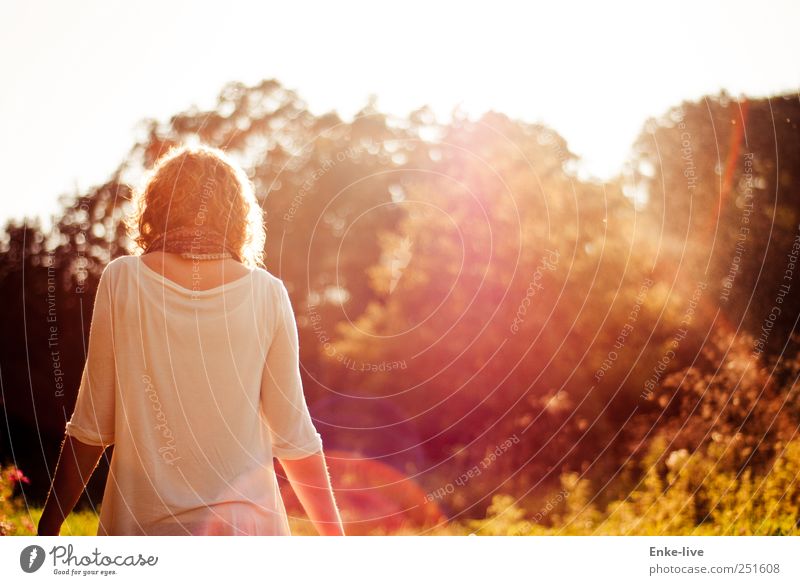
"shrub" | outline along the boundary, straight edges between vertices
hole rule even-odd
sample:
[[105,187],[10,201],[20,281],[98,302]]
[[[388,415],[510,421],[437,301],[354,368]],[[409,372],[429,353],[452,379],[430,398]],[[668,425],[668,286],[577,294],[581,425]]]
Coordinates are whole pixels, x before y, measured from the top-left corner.
[[16,493],[19,483],[30,483],[29,479],[15,466],[10,466],[0,467],[0,536],[15,534],[21,530],[33,531],[33,525],[30,518],[20,513],[26,508]]

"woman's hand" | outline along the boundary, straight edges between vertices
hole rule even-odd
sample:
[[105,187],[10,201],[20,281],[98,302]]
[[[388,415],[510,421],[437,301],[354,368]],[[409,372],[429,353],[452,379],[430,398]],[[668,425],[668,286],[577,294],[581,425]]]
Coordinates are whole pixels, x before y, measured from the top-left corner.
[[320,451],[310,456],[299,459],[280,459],[281,463],[293,488],[305,510],[320,535],[329,536],[343,536],[344,532],[338,509],[335,502],[323,453]]
[[85,444],[67,434],[62,446],[51,489],[46,501],[43,512],[38,524],[37,534],[41,536],[57,536],[65,519],[73,509],[106,447]]

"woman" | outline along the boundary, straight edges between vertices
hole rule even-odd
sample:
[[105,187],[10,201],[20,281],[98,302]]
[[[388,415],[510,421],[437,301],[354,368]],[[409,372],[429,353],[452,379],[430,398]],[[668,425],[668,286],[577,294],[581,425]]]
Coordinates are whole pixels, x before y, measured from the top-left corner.
[[105,269],[99,282],[90,334],[87,361],[50,492],[39,525],[39,535],[57,535],[107,446],[115,445],[100,515],[99,535],[238,535],[284,535],[290,532],[273,465],[273,456],[279,458],[291,485],[319,533],[329,535],[344,534],[333,496],[320,440],[307,410],[299,374],[297,329],[286,288],[281,281],[259,267],[265,237],[261,212],[245,174],[220,151],[203,147],[176,149],[160,159],[144,188],[135,195],[136,210],[129,227],[143,254],[115,259]]

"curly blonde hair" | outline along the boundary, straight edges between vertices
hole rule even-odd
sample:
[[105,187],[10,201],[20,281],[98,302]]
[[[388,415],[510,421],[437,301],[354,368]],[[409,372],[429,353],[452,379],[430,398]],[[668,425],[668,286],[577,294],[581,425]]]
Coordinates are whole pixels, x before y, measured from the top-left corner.
[[224,237],[227,247],[236,253],[245,265],[252,267],[262,265],[265,234],[262,211],[255,197],[252,185],[243,170],[221,150],[205,146],[180,146],[172,149],[157,161],[142,188],[135,191],[133,197],[134,212],[126,221],[129,234],[138,247],[137,253],[146,253],[153,242],[167,231],[178,228],[202,228],[216,231]]

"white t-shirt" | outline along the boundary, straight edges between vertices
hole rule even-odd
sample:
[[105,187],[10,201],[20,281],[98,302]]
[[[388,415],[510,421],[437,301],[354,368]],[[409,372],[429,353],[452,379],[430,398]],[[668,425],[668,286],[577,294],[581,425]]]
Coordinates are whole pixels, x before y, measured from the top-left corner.
[[297,327],[284,283],[261,268],[239,279],[209,290],[189,290],[149,268],[138,256],[117,258],[107,266],[100,279],[90,333],[88,355],[74,412],[65,432],[88,445],[115,445],[104,495],[98,534],[289,534],[289,527],[274,472],[273,457],[293,460],[321,451],[322,443],[309,414],[303,394],[299,369]]

